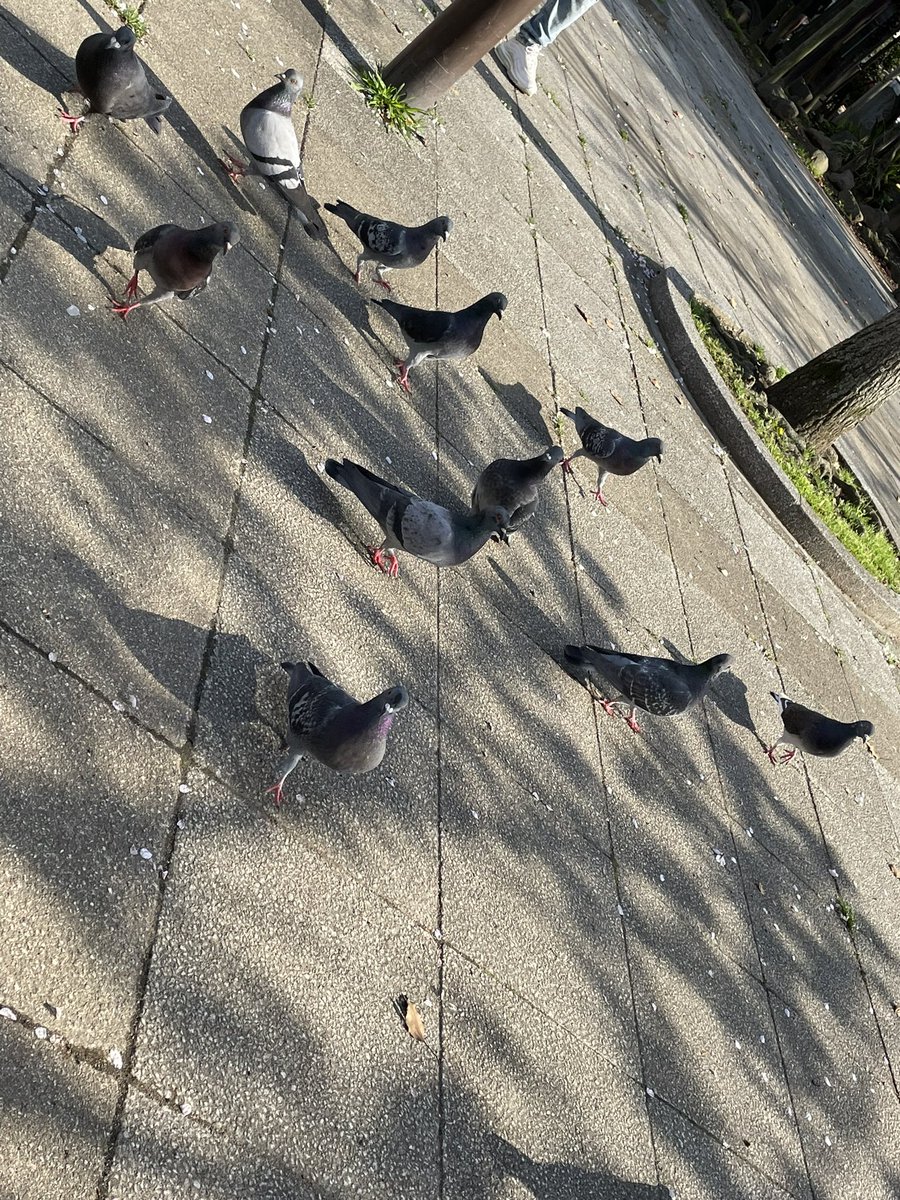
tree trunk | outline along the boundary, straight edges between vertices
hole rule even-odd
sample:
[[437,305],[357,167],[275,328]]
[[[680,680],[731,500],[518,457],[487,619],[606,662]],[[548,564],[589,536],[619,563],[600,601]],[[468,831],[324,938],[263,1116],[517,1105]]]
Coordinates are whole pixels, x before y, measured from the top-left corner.
[[812,449],[821,453],[843,433],[853,428],[885,400],[900,392],[900,307],[812,360],[767,389],[767,398]]

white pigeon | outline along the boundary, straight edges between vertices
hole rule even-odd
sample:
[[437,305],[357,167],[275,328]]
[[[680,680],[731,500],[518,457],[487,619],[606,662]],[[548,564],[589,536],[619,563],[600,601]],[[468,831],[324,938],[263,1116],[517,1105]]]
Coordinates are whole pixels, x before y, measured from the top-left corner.
[[246,173],[256,173],[279,187],[285,196],[294,206],[306,232],[312,237],[326,237],[325,228],[318,215],[318,206],[306,190],[301,162],[299,145],[292,118],[292,108],[303,87],[303,77],[293,67],[276,76],[279,82],[259,94],[245,106],[240,115],[240,123],[243,140],[251,158],[249,165],[229,155],[230,163],[223,163],[235,183]]

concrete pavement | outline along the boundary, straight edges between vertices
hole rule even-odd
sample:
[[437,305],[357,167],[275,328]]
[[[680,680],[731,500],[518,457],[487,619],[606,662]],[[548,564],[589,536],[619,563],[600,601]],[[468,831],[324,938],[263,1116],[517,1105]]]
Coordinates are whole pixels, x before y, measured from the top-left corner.
[[[650,258],[711,286],[801,355],[821,322],[851,328],[840,294],[876,309],[881,293],[838,229],[827,274],[787,219],[774,187],[787,178],[799,211],[817,198],[720,44],[702,7],[595,7],[542,64],[543,92],[521,106],[489,62],[459,83],[421,147],[390,138],[345,84],[349,48],[382,61],[427,18],[412,3],[149,3],[144,58],[177,101],[162,136],[93,119],[75,140],[61,135],[52,98],[93,19],[83,6],[15,3],[0,11],[5,55],[0,350],[5,421],[0,591],[3,876],[0,993],[4,1058],[0,1176],[2,1199],[498,1197],[713,1200],[788,1197],[887,1200],[900,1190],[898,898],[900,730],[896,660],[780,528],[713,442],[669,371],[644,316]],[[352,283],[353,239],[337,226],[332,248],[310,242],[279,199],[248,181],[243,200],[214,167],[243,102],[287,64],[306,75],[305,163],[312,192],[411,219],[450,212],[456,228],[437,260],[395,282],[400,299],[455,308],[501,286],[511,303],[468,364],[415,370],[409,399],[391,378],[397,331]],[[318,469],[325,456],[345,453],[440,499],[466,496],[478,469],[497,455],[533,453],[555,438],[555,407],[580,402],[630,433],[664,438],[663,464],[612,484],[604,511],[556,472],[530,529],[453,573],[406,561],[396,586],[372,570],[361,548],[372,524]],[[381,769],[358,781],[301,765],[278,815],[261,793],[277,764],[284,709],[283,656],[307,654],[357,695],[402,679],[412,694]],[[736,656],[701,710],[672,722],[646,720],[642,739],[600,712],[558,665],[564,642],[610,640],[644,652]],[[103,308],[131,272],[127,246],[151,224],[234,214],[243,238],[201,298],[115,322]],[[877,762],[862,751],[773,770],[761,749],[778,725],[770,688],[876,724]],[[390,1003],[402,991],[422,1009],[429,1045],[409,1040]],[[712,82],[739,118],[734,136],[701,112]],[[852,932],[835,911],[840,896],[854,908]]]

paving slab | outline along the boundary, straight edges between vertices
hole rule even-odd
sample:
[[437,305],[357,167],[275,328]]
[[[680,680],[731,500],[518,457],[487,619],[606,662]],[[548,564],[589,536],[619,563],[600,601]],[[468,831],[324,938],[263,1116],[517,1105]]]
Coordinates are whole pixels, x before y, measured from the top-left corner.
[[[437,1168],[436,1004],[436,946],[432,935],[307,852],[291,827],[250,811],[243,800],[198,777],[188,798],[169,876],[134,1064],[135,1086],[170,1100],[242,1145],[240,1154],[262,1180],[266,1165],[275,1162],[326,1192],[335,1183],[380,1197],[431,1195]],[[392,996],[407,994],[424,1013],[432,1049],[410,1039],[392,1006]],[[366,963],[359,972],[345,972],[347,962]]]
[[638,1083],[603,1060],[568,1028],[570,1006],[564,990],[551,1013],[540,1012],[450,949],[444,969],[445,1039],[449,1069],[444,1072],[444,1109],[448,1137],[444,1163],[446,1185],[454,1195],[490,1195],[504,1198],[568,1196],[575,1200],[602,1197],[612,1200],[664,1200],[657,1183],[644,1098]]
[[36,1038],[33,1030],[5,1020],[0,1028],[0,1041],[4,1062],[3,1104],[0,1108],[0,1132],[5,1150],[0,1165],[0,1194],[9,1200],[45,1200],[50,1196],[64,1200],[76,1200],[94,1194],[102,1169],[116,1109],[118,1086],[115,1078],[64,1055],[59,1045]]
[[103,703],[61,669],[4,632],[0,636],[2,658],[3,764],[4,845],[2,852],[4,938],[2,948],[3,1003],[75,1045],[126,1054],[140,992],[144,967],[153,937],[161,867],[165,862],[169,826],[178,793],[180,758],[126,716]]

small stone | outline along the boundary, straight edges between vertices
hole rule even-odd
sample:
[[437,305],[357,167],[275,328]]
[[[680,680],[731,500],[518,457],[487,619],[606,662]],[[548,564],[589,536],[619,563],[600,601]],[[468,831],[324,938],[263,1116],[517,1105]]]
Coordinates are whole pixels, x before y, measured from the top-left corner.
[[48,660],[52,663],[57,662],[58,658],[57,654],[54,652],[48,652]]
[[110,1064],[117,1070],[123,1069],[123,1060],[121,1052],[117,1049],[113,1048],[108,1052],[107,1057]]
[[15,1013],[8,1007],[5,1006],[0,1009],[0,1017],[6,1020],[15,1022],[18,1019]]
[[202,414],[202,418],[205,424],[212,424],[212,417],[207,414]]
[[34,1030],[34,1036],[39,1040],[45,1040],[49,1037],[49,1032],[44,1026],[37,1026]]
[[185,783],[180,783],[178,789],[179,793],[184,794],[188,794],[191,790],[189,786]]
[[140,856],[143,860],[148,861],[152,860],[152,851],[146,848],[142,848],[138,851]]
[[99,197],[100,201],[103,205],[108,205],[109,201],[105,195],[101,194]]
[[205,372],[206,376],[210,381],[214,380],[214,375],[211,371],[207,369]]
[[[69,316],[73,318],[78,318],[81,314],[81,312],[77,305],[69,305],[66,311]],[[15,253],[14,249],[11,253]]]

